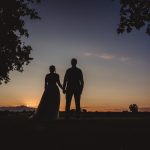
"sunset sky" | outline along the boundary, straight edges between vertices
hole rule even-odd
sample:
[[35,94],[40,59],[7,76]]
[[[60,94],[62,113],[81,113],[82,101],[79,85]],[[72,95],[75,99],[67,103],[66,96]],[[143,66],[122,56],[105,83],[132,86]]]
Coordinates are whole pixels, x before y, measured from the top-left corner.
[[[56,70],[60,77],[62,83],[66,69],[70,66],[70,60],[74,57],[78,59],[78,67],[82,69],[84,77],[85,85],[81,101],[81,106],[87,108],[88,110],[101,111],[120,111],[128,109],[129,104],[134,103],[138,104],[139,107],[147,109],[150,108],[150,36],[146,35],[144,28],[139,31],[133,30],[133,33],[118,35],[116,29],[119,22],[119,4],[118,0],[114,2],[111,0],[45,0],[39,5],[33,6],[37,8],[42,20],[34,21],[26,20],[26,27],[29,29],[30,37],[24,40],[34,48],[31,55],[34,59],[29,65],[24,67],[25,71],[23,73],[15,72],[11,72],[10,75],[11,81],[7,84],[0,85],[0,106],[24,105],[37,107],[44,89],[44,81],[45,75],[49,72],[48,68],[52,64],[56,66]],[[65,97],[61,91],[61,105],[60,109],[64,111]],[[74,99],[72,103],[74,106]]]

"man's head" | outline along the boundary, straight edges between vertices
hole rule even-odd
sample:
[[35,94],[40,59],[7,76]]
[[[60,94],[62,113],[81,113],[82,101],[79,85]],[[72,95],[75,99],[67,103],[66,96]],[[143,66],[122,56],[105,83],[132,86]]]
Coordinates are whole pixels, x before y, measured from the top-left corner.
[[73,58],[71,61],[71,63],[72,67],[76,67],[77,63],[77,59]]

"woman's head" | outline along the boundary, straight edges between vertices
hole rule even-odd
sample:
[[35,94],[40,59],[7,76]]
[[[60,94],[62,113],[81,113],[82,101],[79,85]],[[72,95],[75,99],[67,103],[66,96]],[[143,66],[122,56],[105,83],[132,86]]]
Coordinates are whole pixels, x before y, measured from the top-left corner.
[[56,70],[54,65],[52,65],[49,67],[50,73],[54,73]]

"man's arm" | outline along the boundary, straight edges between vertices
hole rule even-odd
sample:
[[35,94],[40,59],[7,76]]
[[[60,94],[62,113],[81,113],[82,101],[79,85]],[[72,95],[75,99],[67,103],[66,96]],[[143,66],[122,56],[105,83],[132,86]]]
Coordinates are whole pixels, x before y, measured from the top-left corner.
[[63,88],[63,93],[65,93],[67,84],[67,77],[68,79],[67,75],[68,77],[67,73],[68,75],[67,70],[64,77]]
[[82,70],[80,74],[80,79],[81,89],[81,93],[82,93],[84,86],[84,82]]

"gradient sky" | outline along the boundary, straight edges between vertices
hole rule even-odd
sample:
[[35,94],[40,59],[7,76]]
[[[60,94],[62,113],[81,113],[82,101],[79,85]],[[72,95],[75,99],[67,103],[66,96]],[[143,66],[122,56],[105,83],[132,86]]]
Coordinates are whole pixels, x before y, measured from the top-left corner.
[[[34,59],[29,65],[25,67],[25,71],[23,73],[13,72],[10,75],[12,81],[7,84],[0,85],[0,106],[20,105],[37,106],[39,102],[44,89],[44,80],[45,76],[48,72],[48,67],[52,64],[56,66],[56,70],[60,75],[61,82],[63,82],[63,78],[66,70],[70,65],[71,58],[74,57],[78,59],[78,66],[82,69],[85,82],[85,86],[82,97],[81,103],[82,107],[86,107],[88,110],[107,111],[114,111],[127,110],[130,103],[137,103],[142,108],[150,108],[150,37],[145,34],[144,28],[139,31],[133,30],[133,33],[118,35],[116,29],[119,22],[119,5],[118,0],[114,2],[110,0],[45,0],[39,5],[35,6],[38,10],[42,20],[38,21],[26,21],[26,26],[29,30],[30,36],[25,42],[33,46],[32,56]],[[61,110],[64,110],[65,101],[65,97],[62,93],[61,98]],[[74,101],[72,101],[72,105],[74,106]]]

